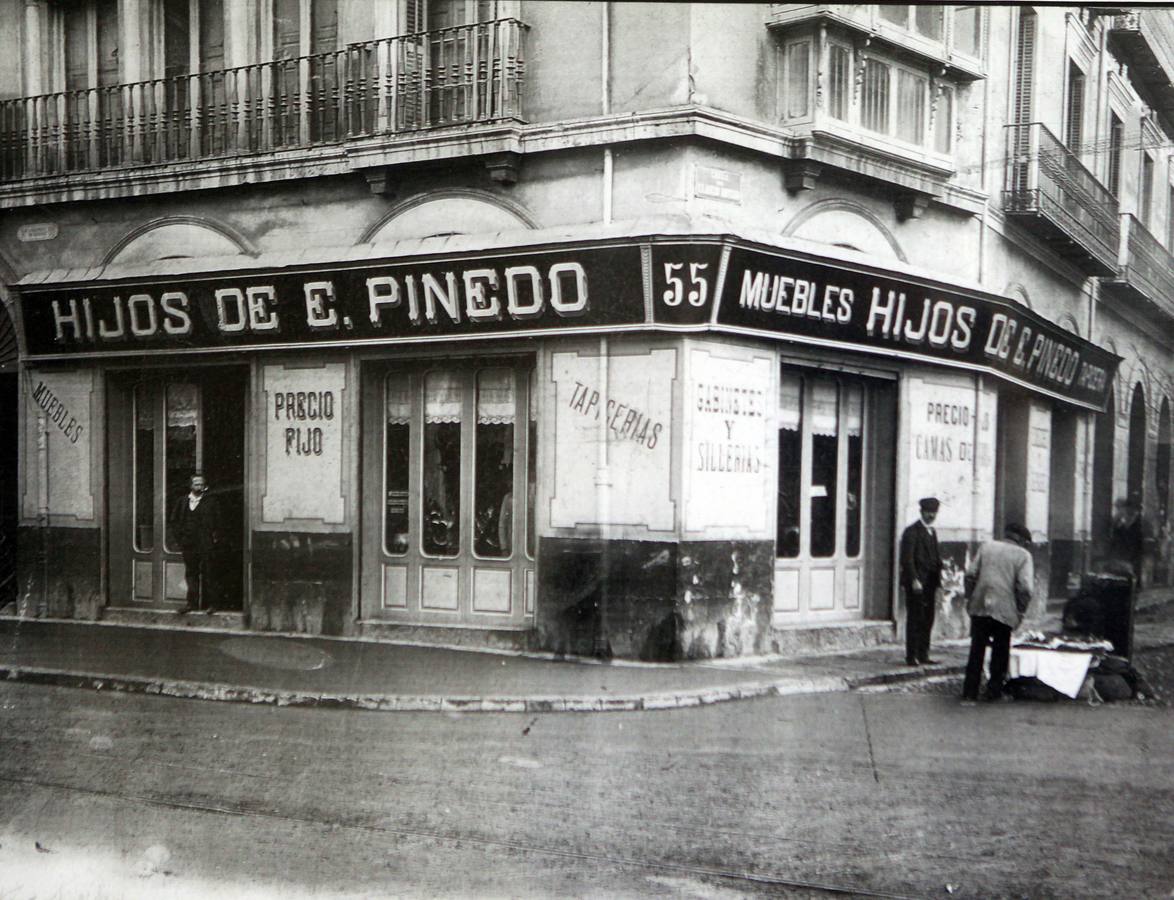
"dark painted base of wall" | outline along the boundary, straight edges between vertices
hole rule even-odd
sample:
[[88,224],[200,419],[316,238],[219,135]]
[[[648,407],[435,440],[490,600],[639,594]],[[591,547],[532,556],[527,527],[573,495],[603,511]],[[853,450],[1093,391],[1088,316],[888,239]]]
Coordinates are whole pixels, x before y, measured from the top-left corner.
[[738,656],[768,652],[774,545],[768,542],[661,542],[543,539],[539,556],[537,626],[537,644],[542,649],[570,655],[629,658],[658,661]]
[[98,528],[78,528],[21,526],[17,533],[17,607],[24,614],[93,621],[98,619],[103,602],[101,591],[101,534]]
[[252,543],[253,588],[247,614],[251,630],[341,636],[355,633],[352,612],[352,536],[348,534],[320,534],[285,532],[254,532]]

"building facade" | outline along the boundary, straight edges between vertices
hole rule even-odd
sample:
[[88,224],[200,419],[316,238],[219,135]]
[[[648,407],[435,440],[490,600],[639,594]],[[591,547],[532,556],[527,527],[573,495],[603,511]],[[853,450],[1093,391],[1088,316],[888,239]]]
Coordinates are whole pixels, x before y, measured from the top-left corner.
[[170,521],[194,471],[206,474],[223,516],[212,596],[221,627],[666,659],[741,655],[889,639],[905,618],[895,576],[895,543],[925,494],[942,498],[938,528],[947,559],[937,632],[964,633],[961,573],[970,550],[1011,518],[1033,531],[1039,604],[1105,555],[1114,500],[1136,495],[1150,529],[1145,582],[1166,582],[1174,348],[1174,14],[1114,7],[571,3],[512,0],[1,0],[0,282],[19,345],[18,614],[184,625],[185,570]]

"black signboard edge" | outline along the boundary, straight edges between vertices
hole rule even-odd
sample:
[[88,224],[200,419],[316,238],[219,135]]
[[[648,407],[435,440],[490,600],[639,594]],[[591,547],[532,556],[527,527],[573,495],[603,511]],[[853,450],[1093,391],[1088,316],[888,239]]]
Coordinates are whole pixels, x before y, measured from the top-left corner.
[[[1078,334],[1067,331],[1029,307],[1018,304],[1008,298],[980,289],[937,280],[928,276],[914,275],[869,264],[826,257],[796,249],[781,248],[740,238],[729,240],[729,251],[740,249],[785,259],[842,269],[863,275],[901,281],[917,286],[982,301],[999,307],[1048,330],[1062,332],[1068,340],[1073,340],[1080,346],[1104,355],[1111,363],[1114,376],[1123,358]],[[719,294],[716,305],[719,310],[723,297]]]
[[893,358],[906,363],[910,362],[929,367],[938,366],[957,369],[998,378],[1015,385],[1033,394],[1041,395],[1097,413],[1105,413],[1107,405],[1099,406],[1094,403],[1073,398],[1027,382],[982,364],[951,360],[859,344],[729,325],[718,324],[707,330],[712,332],[769,339],[781,343],[795,343],[843,351],[866,353],[872,356]]
[[96,290],[153,285],[184,279],[192,281],[210,281],[227,278],[241,278],[248,279],[305,274],[329,274],[367,269],[431,265],[444,262],[456,262],[512,256],[530,256],[561,251],[618,249],[639,250],[639,238],[625,237],[527,245],[464,251],[457,253],[433,252],[415,255],[367,257],[341,261],[300,262],[253,268],[247,266],[188,272],[184,271],[156,273],[110,278],[95,278],[12,285],[8,290],[20,296],[93,286]]
[[570,335],[580,336],[648,331],[650,326],[645,321],[603,326],[570,326],[473,334],[425,335],[411,337],[395,336],[326,341],[292,341],[268,343],[245,343],[229,346],[211,346],[152,348],[45,354],[26,354],[21,358],[30,363],[59,362],[78,360],[109,360],[158,356],[162,357],[233,353],[260,352],[264,353],[297,351],[303,353],[317,349],[342,350],[456,342],[460,343],[526,339]]

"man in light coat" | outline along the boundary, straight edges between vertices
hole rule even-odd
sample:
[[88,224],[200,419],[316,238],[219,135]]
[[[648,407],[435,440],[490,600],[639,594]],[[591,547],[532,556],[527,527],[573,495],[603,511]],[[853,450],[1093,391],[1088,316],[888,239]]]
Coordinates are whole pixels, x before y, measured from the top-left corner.
[[967,609],[971,620],[971,643],[963,689],[963,703],[977,702],[987,645],[991,644],[990,676],[985,697],[992,702],[1002,700],[1009,663],[1011,633],[1020,623],[1030,603],[1034,573],[1032,557],[1026,547],[1030,542],[1030,533],[1016,522],[1005,526],[1003,539],[985,542],[967,567],[965,578],[968,597]]

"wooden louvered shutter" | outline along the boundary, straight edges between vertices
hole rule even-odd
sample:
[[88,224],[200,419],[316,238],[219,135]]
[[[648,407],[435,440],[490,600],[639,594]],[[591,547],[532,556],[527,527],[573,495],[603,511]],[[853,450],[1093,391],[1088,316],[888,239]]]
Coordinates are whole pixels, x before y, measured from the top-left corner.
[[1071,60],[1069,64],[1068,84],[1067,120],[1065,138],[1065,142],[1070,150],[1078,154],[1081,149],[1083,118],[1085,77],[1083,73]]
[[1032,122],[1036,32],[1037,18],[1034,12],[1024,9],[1020,14],[1016,56],[1016,81],[1015,86],[1013,119],[1016,124],[1026,124]]

